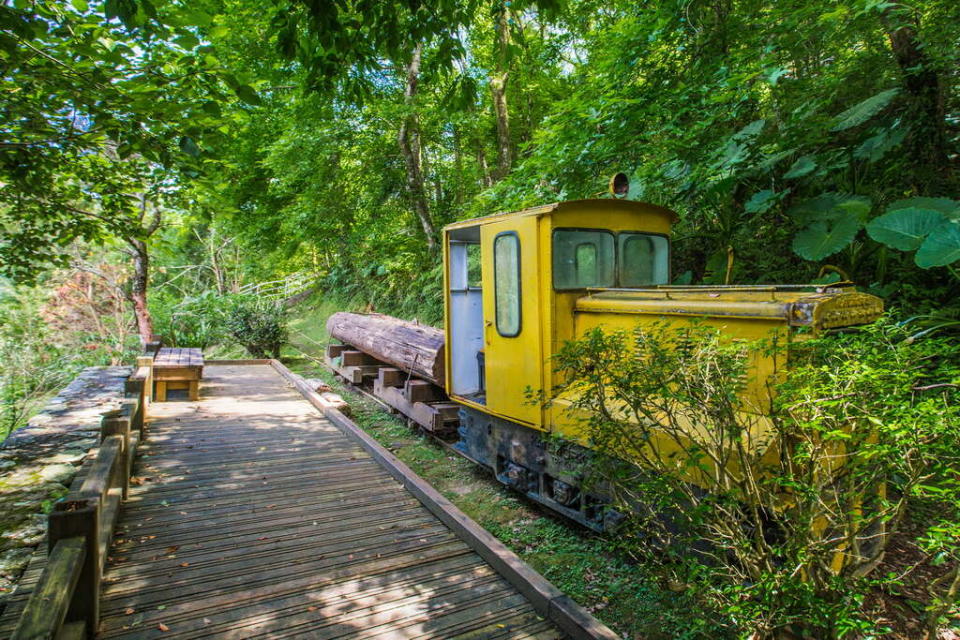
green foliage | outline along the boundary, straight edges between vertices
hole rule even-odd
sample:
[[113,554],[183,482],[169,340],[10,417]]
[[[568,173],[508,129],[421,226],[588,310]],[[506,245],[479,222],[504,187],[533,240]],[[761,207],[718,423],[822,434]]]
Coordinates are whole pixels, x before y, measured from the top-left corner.
[[170,177],[183,180],[196,175],[203,145],[219,136],[220,120],[201,107],[213,100],[226,101],[220,84],[222,67],[214,52],[198,38],[198,30],[209,24],[210,17],[202,11],[164,0],[143,3],[103,1],[65,3],[52,0],[4,3],[0,8],[0,91],[4,95],[0,163],[0,273],[27,281],[52,264],[67,265],[69,244],[76,240],[101,242],[112,235],[136,235],[144,192],[171,194],[178,185]]
[[867,226],[868,233],[876,241],[902,251],[916,251],[915,261],[918,266],[925,269],[940,266],[948,266],[960,260],[960,203],[944,198],[912,198],[891,203],[885,214],[874,219]]
[[908,207],[891,211],[874,219],[867,226],[868,233],[875,240],[893,248],[903,251],[912,251],[918,249],[930,233],[943,222],[943,217],[939,212],[927,209],[920,209]]
[[820,219],[798,232],[793,241],[793,249],[799,255],[809,260],[819,261],[838,252],[850,244],[860,229],[860,222],[855,218],[849,217],[826,221]]
[[55,393],[60,390],[86,366],[110,364],[116,357],[133,356],[134,344],[120,345],[129,349],[120,355],[105,343],[104,337],[85,331],[68,332],[56,329],[47,324],[43,311],[46,296],[37,289],[3,289],[4,282],[0,279],[0,442],[12,431],[22,426]]
[[226,329],[230,336],[245,348],[253,358],[279,358],[281,346],[288,340],[287,325],[287,313],[280,301],[262,298],[243,296],[233,296],[226,320]]
[[193,297],[173,299],[165,295],[152,296],[150,308],[156,334],[162,337],[165,345],[179,347],[196,347],[205,349],[213,345],[222,343],[228,336],[227,324],[234,302],[229,296],[220,296],[216,292],[208,290]]
[[[597,330],[564,346],[555,361],[566,382],[553,393],[571,403],[570,414],[581,421],[595,454],[582,470],[591,485],[605,488],[617,509],[633,515],[617,536],[639,556],[661,559],[691,591],[735,620],[739,632],[773,636],[789,632],[824,638],[877,632],[880,624],[867,618],[860,607],[871,580],[897,580],[893,577],[871,575],[892,536],[906,534],[899,529],[906,511],[934,500],[940,512],[915,539],[929,555],[957,564],[958,532],[946,526],[960,514],[960,426],[956,391],[960,373],[960,347],[950,339],[905,340],[907,331],[881,323],[852,334],[814,339],[789,348],[774,342],[750,346],[726,341],[718,331],[698,326],[682,329],[659,327],[607,334]],[[793,362],[789,378],[778,386],[774,404],[750,391],[752,359],[774,355]],[[951,597],[942,583],[931,595],[929,626],[935,629]]]
[[865,123],[889,105],[895,96],[899,93],[899,89],[895,88],[884,91],[865,100],[838,115],[836,124],[832,127],[831,131],[841,131],[855,127]]

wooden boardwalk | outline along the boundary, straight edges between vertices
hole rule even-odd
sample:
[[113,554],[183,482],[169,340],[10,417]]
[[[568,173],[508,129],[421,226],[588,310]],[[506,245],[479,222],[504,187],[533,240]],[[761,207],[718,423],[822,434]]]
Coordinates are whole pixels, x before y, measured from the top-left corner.
[[394,478],[365,449],[321,415],[269,365],[207,365],[199,402],[154,403],[150,409],[151,420],[104,575],[100,638],[560,638],[565,635],[535,612],[532,604]]

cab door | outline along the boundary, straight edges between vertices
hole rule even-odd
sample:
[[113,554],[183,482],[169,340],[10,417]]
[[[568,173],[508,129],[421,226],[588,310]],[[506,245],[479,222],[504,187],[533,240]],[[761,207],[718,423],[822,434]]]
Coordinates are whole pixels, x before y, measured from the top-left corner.
[[485,284],[483,294],[485,381],[486,385],[486,409],[505,418],[537,426],[541,424],[541,406],[528,398],[527,390],[541,391],[543,358],[541,354],[539,288],[539,254],[537,244],[537,216],[527,216],[484,225],[481,229],[482,277]]

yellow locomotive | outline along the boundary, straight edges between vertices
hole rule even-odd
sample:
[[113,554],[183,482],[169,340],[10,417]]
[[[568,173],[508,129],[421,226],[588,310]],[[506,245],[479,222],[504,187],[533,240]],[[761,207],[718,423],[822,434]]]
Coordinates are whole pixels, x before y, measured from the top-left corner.
[[[776,336],[788,342],[801,338],[800,328],[807,328],[806,334],[871,322],[882,313],[882,301],[844,285],[672,286],[670,266],[672,211],[655,205],[616,199],[591,199],[559,203],[458,222],[443,230],[445,313],[445,391],[460,407],[459,440],[455,446],[466,457],[491,469],[500,481],[594,530],[604,529],[604,497],[582,491],[572,463],[552,453],[543,440],[544,433],[559,434],[588,446],[562,400],[545,405],[530,401],[529,390],[551,390],[560,382],[550,362],[563,343],[597,327],[612,330],[666,322],[675,325],[696,322],[717,328],[732,339],[759,340]],[[748,394],[762,407],[767,393],[767,381],[787,364],[783,356],[755,357]]]

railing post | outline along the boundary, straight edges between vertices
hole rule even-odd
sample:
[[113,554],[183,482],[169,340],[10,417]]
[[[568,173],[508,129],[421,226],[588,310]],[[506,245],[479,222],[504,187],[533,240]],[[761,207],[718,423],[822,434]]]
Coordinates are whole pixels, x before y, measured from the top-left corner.
[[119,486],[122,490],[123,500],[128,497],[130,475],[133,458],[130,446],[131,415],[127,412],[133,409],[132,404],[125,403],[122,409],[103,414],[101,421],[100,438],[102,443],[108,436],[117,435],[122,436],[122,442],[119,453],[119,460],[115,467],[118,471],[109,481],[110,487]]
[[48,554],[52,552],[58,541],[77,536],[82,537],[85,541],[86,553],[78,582],[66,618],[66,622],[83,621],[86,626],[86,636],[91,639],[95,636],[99,620],[99,603],[101,583],[101,566],[99,548],[99,500],[95,498],[82,498],[74,500],[65,500],[57,502],[48,518]]
[[124,391],[125,398],[123,402],[123,415],[129,415],[131,422],[131,428],[139,433],[142,439],[145,416],[145,401],[144,394],[145,383],[144,379],[132,378],[126,380],[124,384]]
[[145,367],[149,369],[149,374],[144,382],[143,393],[145,402],[144,403],[144,412],[152,401],[153,395],[153,367],[154,357],[150,355],[148,356],[141,356],[137,358],[136,364],[136,368]]

